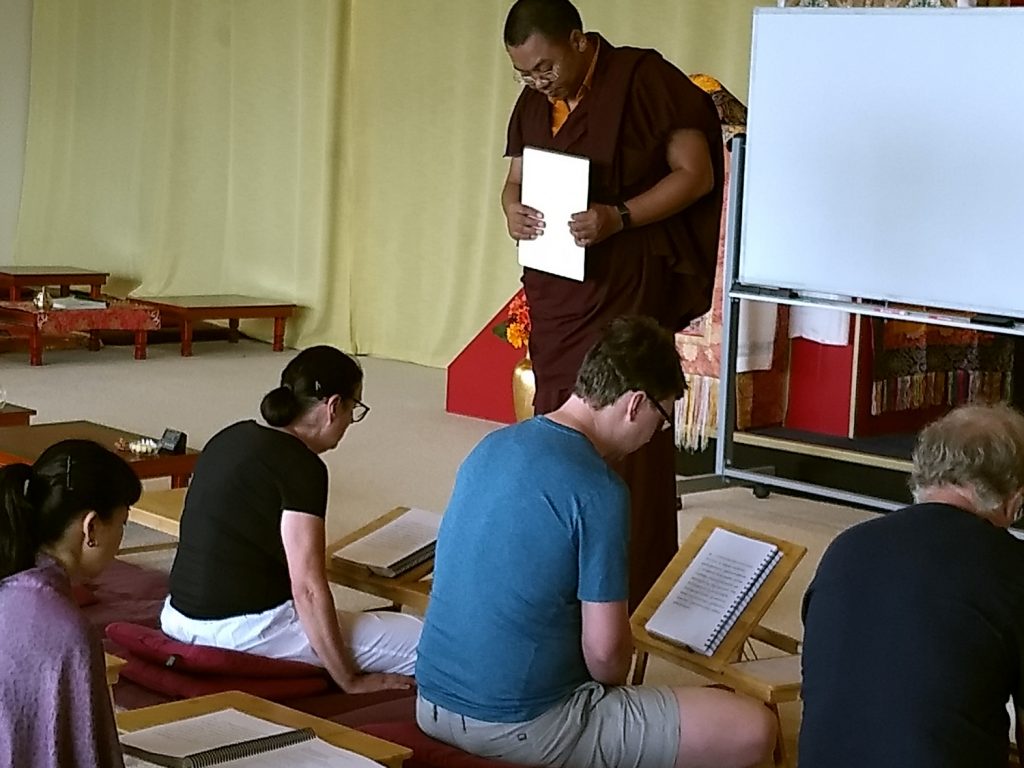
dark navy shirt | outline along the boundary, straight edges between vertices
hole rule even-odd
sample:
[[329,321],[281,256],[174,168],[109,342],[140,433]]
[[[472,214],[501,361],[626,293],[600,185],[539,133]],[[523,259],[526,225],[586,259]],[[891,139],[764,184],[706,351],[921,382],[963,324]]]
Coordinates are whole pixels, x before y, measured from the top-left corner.
[[918,504],[858,525],[842,533],[827,550],[804,599],[803,712],[799,748],[800,768],[1006,768],[1010,722],[1005,705],[1012,695],[1020,705],[1024,685],[1024,541],[970,513],[944,504]]

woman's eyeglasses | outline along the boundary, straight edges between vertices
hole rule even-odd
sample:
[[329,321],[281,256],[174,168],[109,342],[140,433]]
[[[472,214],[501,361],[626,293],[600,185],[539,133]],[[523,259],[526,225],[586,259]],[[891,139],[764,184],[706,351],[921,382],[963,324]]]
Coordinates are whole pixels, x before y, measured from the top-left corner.
[[358,399],[353,398],[352,419],[352,423],[357,423],[363,420],[367,415],[369,413],[370,407]]

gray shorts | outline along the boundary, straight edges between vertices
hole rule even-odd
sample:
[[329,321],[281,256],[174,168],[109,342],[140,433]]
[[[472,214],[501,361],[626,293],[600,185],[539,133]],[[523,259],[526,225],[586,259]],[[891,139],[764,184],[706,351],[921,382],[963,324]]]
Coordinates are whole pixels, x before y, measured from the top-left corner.
[[475,755],[535,766],[562,766],[569,768],[673,768],[679,745],[679,710],[677,700],[671,688],[647,686],[607,686],[593,681],[582,685],[563,701],[535,719],[520,723],[494,723],[477,720],[448,711],[419,696],[417,702],[417,721],[421,729],[430,736]]

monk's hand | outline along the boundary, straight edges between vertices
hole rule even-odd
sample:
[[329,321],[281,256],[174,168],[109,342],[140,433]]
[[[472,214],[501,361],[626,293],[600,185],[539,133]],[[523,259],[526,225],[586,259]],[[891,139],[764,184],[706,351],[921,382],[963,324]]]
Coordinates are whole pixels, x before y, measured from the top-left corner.
[[543,234],[544,226],[543,215],[540,211],[521,203],[512,203],[505,209],[508,231],[511,237],[516,240],[531,240]]
[[623,227],[622,220],[617,208],[613,206],[601,204],[593,204],[585,211],[573,214],[569,223],[571,233],[577,246],[586,247],[595,245],[620,231]]

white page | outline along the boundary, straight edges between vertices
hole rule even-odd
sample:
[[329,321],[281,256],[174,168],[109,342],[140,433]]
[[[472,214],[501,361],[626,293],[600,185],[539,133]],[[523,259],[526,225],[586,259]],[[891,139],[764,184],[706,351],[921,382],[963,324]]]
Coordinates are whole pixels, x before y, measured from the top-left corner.
[[180,758],[201,751],[260,737],[282,733],[293,729],[232,709],[227,709],[174,722],[122,734],[120,739],[122,743],[149,751]]
[[695,651],[709,655],[713,652],[706,647],[714,637],[719,626],[740,602],[757,577],[778,550],[775,545],[717,528],[712,533],[648,622],[645,628],[653,634],[682,643]]
[[[120,735],[121,742],[153,752],[178,757],[255,738],[287,732],[294,729],[232,709],[227,709]],[[285,765],[295,768],[317,768],[330,766],[340,768],[379,768],[379,764],[357,753],[315,739],[309,741],[274,750],[261,755],[228,761],[220,764],[228,767],[269,768]],[[126,755],[125,760],[126,768],[145,768],[154,764]]]
[[57,310],[74,309],[105,309],[107,306],[105,302],[92,301],[80,299],[73,297],[65,297],[61,298],[56,298],[52,300],[52,308]]
[[334,557],[375,567],[386,568],[436,541],[442,515],[438,513],[418,508],[411,508],[389,523],[335,552]]
[[533,240],[520,240],[518,246],[519,265],[580,281],[584,280],[585,248],[576,245],[568,226],[571,216],[588,209],[589,183],[589,159],[581,157],[527,147],[523,150],[522,171],[521,202],[541,212],[544,217],[545,227],[542,235]]

